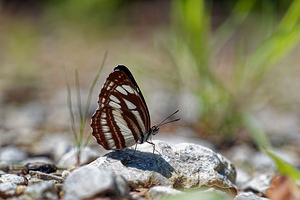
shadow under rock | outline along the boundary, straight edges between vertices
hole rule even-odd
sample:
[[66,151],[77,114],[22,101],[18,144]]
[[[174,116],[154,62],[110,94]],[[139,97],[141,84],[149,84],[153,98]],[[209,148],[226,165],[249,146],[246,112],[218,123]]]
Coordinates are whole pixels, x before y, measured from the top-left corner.
[[120,160],[123,165],[127,167],[131,167],[143,170],[153,171],[159,173],[165,177],[170,178],[175,170],[161,155],[157,154],[155,154],[155,160],[153,153],[146,152],[142,152],[137,150],[133,156],[134,150],[130,149],[124,149],[122,150],[117,150],[109,153],[104,156],[117,160]]

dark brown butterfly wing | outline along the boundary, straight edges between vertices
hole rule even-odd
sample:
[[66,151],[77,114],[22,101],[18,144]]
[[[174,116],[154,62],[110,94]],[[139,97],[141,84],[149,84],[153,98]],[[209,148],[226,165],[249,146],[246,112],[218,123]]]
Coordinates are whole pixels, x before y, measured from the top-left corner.
[[99,95],[98,108],[92,117],[91,124],[93,136],[96,138],[98,143],[106,149],[122,149],[133,145],[143,138],[145,133],[149,132],[150,128],[150,118],[148,109],[143,96],[137,84],[129,70],[125,66],[119,65],[114,70],[107,79]]

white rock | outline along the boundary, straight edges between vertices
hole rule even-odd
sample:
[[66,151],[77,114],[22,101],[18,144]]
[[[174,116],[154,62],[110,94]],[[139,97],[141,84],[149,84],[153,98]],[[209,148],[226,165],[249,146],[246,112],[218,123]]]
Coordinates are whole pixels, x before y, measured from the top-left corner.
[[96,195],[101,195],[109,194],[114,197],[127,196],[129,193],[129,188],[125,180],[121,177],[115,175],[112,171],[108,170],[100,169],[96,167],[92,166],[83,166],[71,172],[71,173],[66,179],[64,183],[63,189],[65,193],[64,199],[73,199],[71,200],[90,198]]
[[237,168],[237,179],[236,183],[239,188],[244,185],[246,184],[244,183],[250,182],[248,181],[252,178],[251,177],[247,172],[240,168]]
[[155,149],[159,154],[155,154],[156,161],[153,157],[153,146],[146,144],[138,145],[138,149],[134,156],[132,156],[134,150],[130,149],[126,149],[118,151],[114,151],[107,154],[103,157],[99,158],[90,165],[113,170],[116,174],[120,174],[125,177],[131,187],[145,187],[153,185],[161,185],[187,188],[203,186],[214,186],[231,190],[235,193],[236,189],[235,185],[236,173],[234,166],[225,158],[221,155],[207,148],[194,144],[183,143],[174,145],[170,145],[164,142],[158,141],[152,141],[156,144]]
[[67,170],[64,170],[62,173],[62,178],[65,179],[69,176],[71,172]]
[[271,184],[272,174],[254,174],[252,179],[246,183],[246,184],[242,186],[242,190],[246,190],[248,191],[250,190],[257,193],[265,194],[266,190],[270,188],[271,186]]
[[17,187],[18,187],[17,185],[13,183],[8,182],[6,183],[0,183],[0,197],[5,198],[13,196],[16,194]]
[[25,185],[27,181],[24,177],[18,176],[14,174],[5,174],[0,177],[0,181],[2,181],[4,183],[10,183],[8,182],[13,183],[19,185]]
[[268,198],[260,197],[251,192],[241,192],[243,193],[239,193],[234,199],[235,200],[269,200]]
[[163,198],[169,195],[174,195],[182,193],[181,191],[174,189],[170,187],[162,186],[155,186],[151,188],[150,188],[148,192],[147,193],[147,199],[152,200],[158,200]]
[[26,153],[25,153],[18,148],[13,146],[8,146],[1,149],[0,150],[0,159],[1,161],[12,162],[19,162],[25,159],[26,159],[27,156]]
[[31,163],[35,163],[39,162],[42,163],[53,164],[53,162],[50,158],[46,157],[29,157],[31,158],[27,158],[27,159],[22,161],[22,164],[27,165],[25,164]]
[[25,196],[29,197],[32,199],[49,199],[54,200],[58,199],[57,192],[55,186],[54,181],[40,181],[42,182],[35,183],[29,186],[25,189]]

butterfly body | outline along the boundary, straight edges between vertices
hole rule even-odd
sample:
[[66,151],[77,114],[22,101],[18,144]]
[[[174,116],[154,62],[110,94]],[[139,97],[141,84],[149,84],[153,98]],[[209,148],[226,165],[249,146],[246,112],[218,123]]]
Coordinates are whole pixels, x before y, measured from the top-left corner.
[[94,136],[98,143],[108,150],[113,149],[121,149],[132,146],[137,143],[143,143],[147,141],[151,135],[153,135],[157,133],[159,129],[156,125],[150,128],[150,115],[144,98],[137,84],[130,71],[124,65],[118,65],[106,80],[100,93],[98,103],[98,107],[92,117],[91,124],[93,137]]

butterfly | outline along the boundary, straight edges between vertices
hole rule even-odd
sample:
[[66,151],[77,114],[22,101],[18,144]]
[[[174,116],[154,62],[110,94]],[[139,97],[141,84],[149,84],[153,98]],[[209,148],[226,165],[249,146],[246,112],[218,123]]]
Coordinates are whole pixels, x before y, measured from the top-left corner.
[[158,125],[150,127],[151,124],[149,111],[146,103],[141,91],[129,69],[123,65],[118,65],[108,77],[105,82],[99,94],[98,107],[92,117],[91,120],[92,135],[96,138],[97,142],[107,150],[115,150],[126,148],[134,145],[135,144],[140,144],[147,142],[154,145],[149,139],[152,135],[154,135],[159,131],[159,127],[171,122],[177,121],[180,119],[177,119],[166,122],[165,121],[178,112],[178,110],[165,119]]

